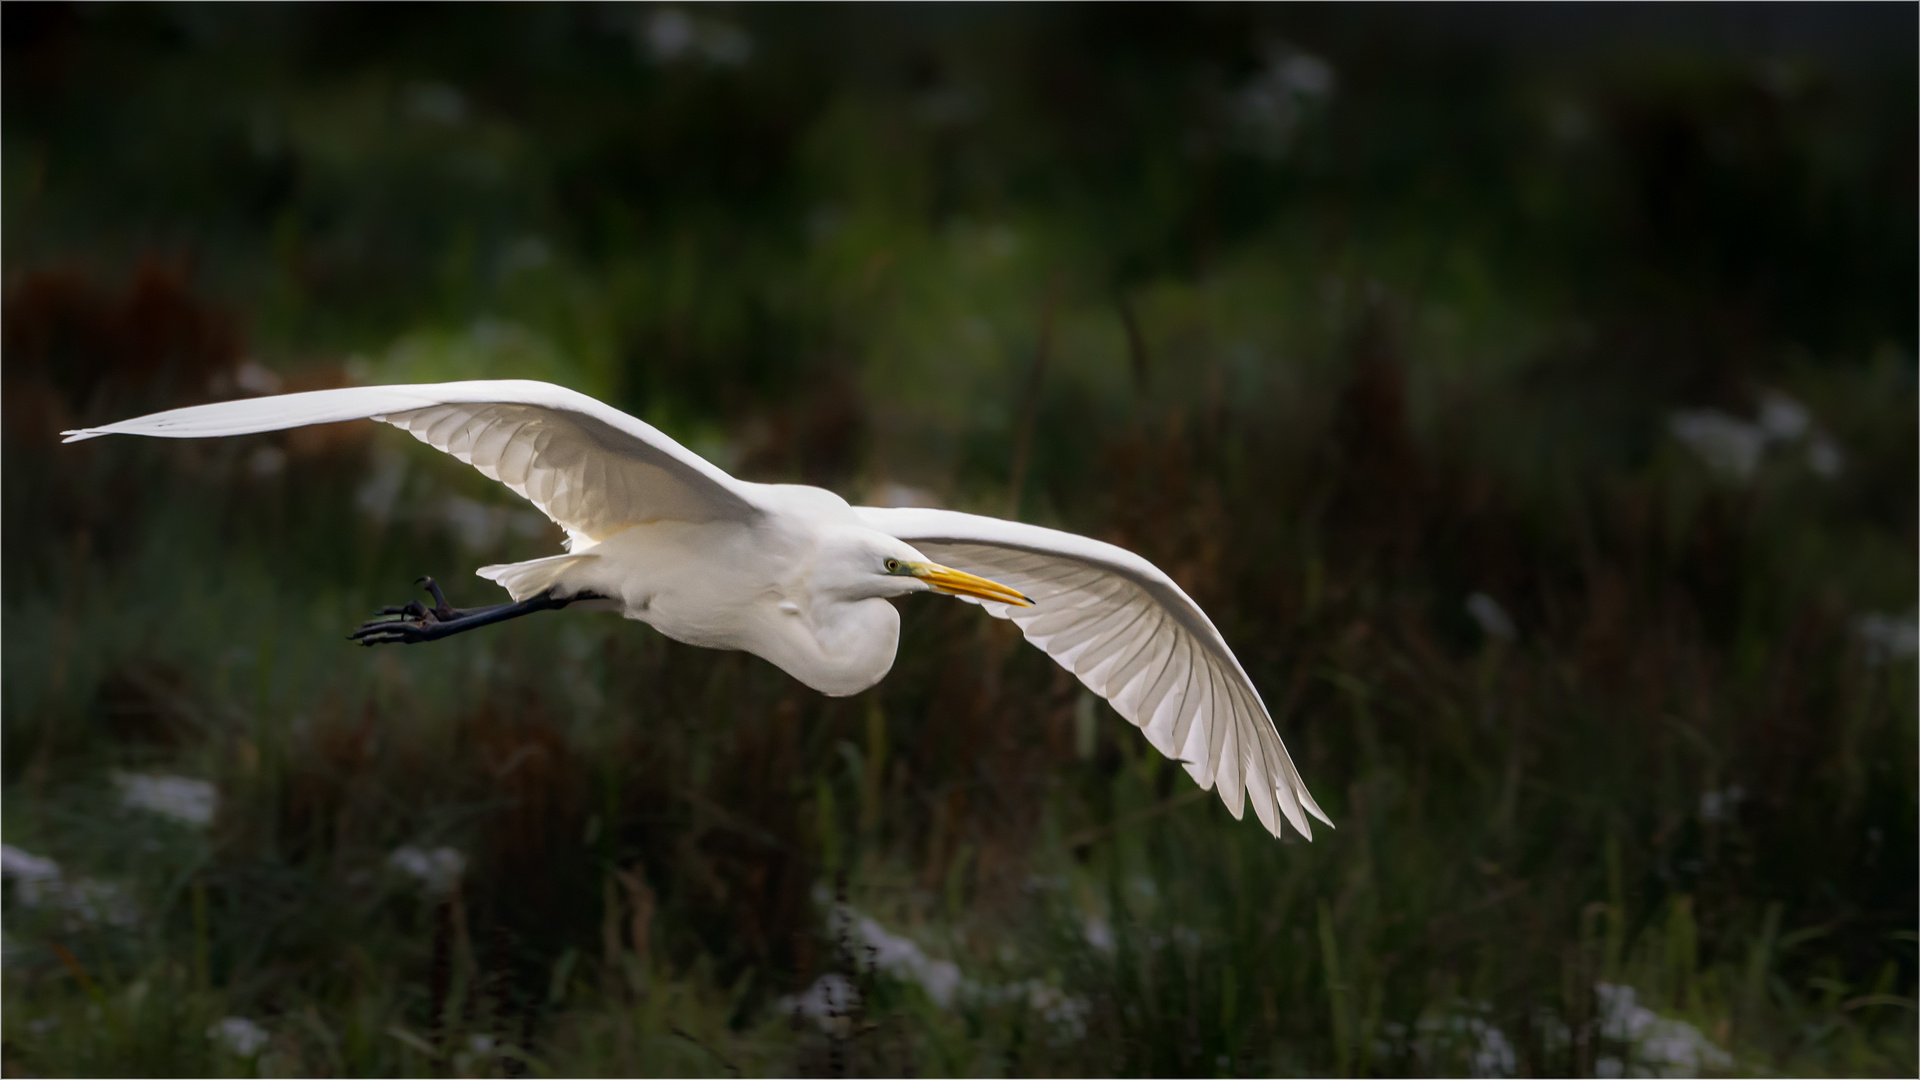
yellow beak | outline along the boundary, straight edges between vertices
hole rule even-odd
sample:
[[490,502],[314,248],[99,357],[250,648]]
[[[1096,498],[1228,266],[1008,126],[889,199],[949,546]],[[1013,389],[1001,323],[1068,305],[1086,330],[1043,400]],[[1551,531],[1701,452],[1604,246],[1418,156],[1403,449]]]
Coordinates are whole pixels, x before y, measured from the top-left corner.
[[912,575],[928,581],[935,591],[950,595],[955,595],[1019,606],[1034,606],[1034,602],[1023,594],[1007,586],[969,573],[933,563],[915,563],[908,566]]

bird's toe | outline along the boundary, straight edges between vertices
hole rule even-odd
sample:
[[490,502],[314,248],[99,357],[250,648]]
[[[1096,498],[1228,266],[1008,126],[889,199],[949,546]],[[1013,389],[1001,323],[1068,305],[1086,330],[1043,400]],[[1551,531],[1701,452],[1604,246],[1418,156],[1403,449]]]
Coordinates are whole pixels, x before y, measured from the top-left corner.
[[348,639],[366,645],[397,643],[410,643],[425,639],[426,622],[403,615],[402,617],[370,620],[362,624],[349,635]]

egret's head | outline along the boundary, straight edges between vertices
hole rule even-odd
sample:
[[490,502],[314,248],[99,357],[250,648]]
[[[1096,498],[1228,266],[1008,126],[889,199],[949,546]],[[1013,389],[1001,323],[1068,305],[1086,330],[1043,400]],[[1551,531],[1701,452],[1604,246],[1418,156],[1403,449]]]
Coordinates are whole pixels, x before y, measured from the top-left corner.
[[888,557],[882,564],[884,575],[910,583],[902,591],[929,591],[1026,607],[1033,606],[1033,601],[1020,592],[998,582],[928,561]]
[[854,546],[850,555],[851,565],[842,568],[852,572],[848,583],[857,592],[870,596],[890,597],[918,592],[932,592],[1022,606],[1032,606],[1033,601],[1016,590],[997,582],[933,562],[906,543],[880,534]]

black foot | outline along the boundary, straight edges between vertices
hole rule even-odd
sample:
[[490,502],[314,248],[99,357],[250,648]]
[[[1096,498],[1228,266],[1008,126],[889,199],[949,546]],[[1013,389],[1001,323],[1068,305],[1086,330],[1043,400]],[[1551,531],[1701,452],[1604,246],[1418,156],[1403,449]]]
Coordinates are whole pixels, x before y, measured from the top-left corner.
[[390,618],[376,618],[363,623],[348,638],[366,646],[397,643],[410,644],[434,640],[498,620],[481,618],[521,605],[508,604],[476,609],[456,609],[449,604],[437,582],[430,576],[424,576],[415,582],[426,587],[435,602],[430,609],[417,600],[402,606],[384,606],[378,614]]
[[367,621],[349,635],[349,639],[366,646],[382,644],[411,644],[436,640],[483,626],[537,612],[561,608],[579,600],[600,598],[592,594],[582,593],[563,599],[554,598],[550,591],[521,601],[473,609],[456,609],[449,604],[437,583],[429,576],[418,580],[431,594],[436,604],[430,608],[416,601],[400,606],[385,606],[378,614],[385,617]]

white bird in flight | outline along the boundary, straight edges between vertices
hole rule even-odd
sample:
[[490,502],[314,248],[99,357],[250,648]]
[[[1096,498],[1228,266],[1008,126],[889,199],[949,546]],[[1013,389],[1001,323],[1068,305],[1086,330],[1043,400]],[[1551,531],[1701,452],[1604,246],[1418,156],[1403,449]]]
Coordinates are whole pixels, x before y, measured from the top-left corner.
[[577,392],[540,381],[506,380],[345,388],[205,404],[65,433],[67,443],[115,433],[180,438],[241,435],[364,418],[392,424],[508,485],[565,530],[567,554],[477,570],[506,589],[514,602],[476,609],[453,609],[429,577],[435,606],[388,607],[352,635],[363,644],[417,643],[536,612],[572,606],[620,612],[686,644],[751,652],[828,696],[852,695],[879,683],[894,663],[901,622],[889,598],[923,591],[956,596],[1008,621],[1142,731],[1156,750],[1180,762],[1203,790],[1214,785],[1237,820],[1249,798],[1262,825],[1279,837],[1282,818],[1310,839],[1309,815],[1332,824],[1306,790],[1255,687],[1208,617],[1168,576],[1142,557],[1104,542],[1038,526],[945,510],[856,507],[823,488],[739,481],[644,422]]

